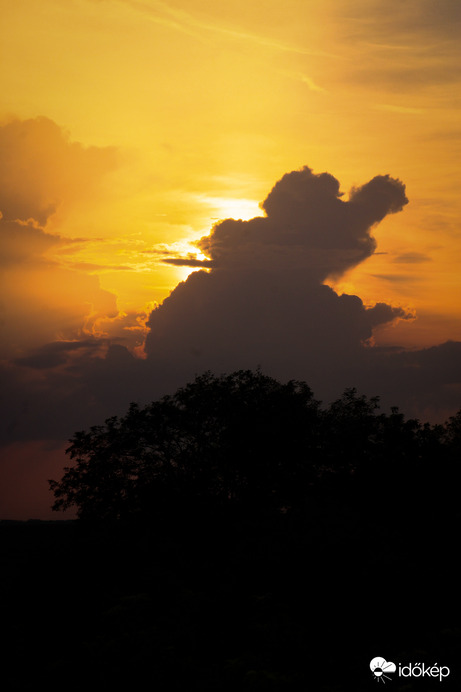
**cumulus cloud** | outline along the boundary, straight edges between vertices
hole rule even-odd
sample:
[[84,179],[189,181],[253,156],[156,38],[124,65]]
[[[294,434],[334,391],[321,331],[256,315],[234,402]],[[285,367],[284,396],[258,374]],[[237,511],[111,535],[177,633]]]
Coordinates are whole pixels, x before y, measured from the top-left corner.
[[68,270],[49,262],[43,261],[27,268],[22,264],[12,265],[2,270],[2,297],[0,307],[0,332],[1,336],[0,357],[5,358],[19,357],[47,343],[60,339],[69,340],[85,338],[92,332],[95,321],[100,318],[117,315],[116,295],[100,288],[98,277]]
[[14,120],[0,127],[0,266],[1,270],[0,333],[1,337],[0,358],[20,358],[19,362],[52,363],[58,361],[48,353],[38,355],[37,349],[59,340],[72,341],[85,339],[92,334],[95,321],[100,318],[115,317],[117,313],[116,296],[100,288],[98,277],[89,275],[84,267],[68,268],[58,261],[58,251],[82,242],[81,238],[72,240],[49,230],[50,219],[58,209],[61,215],[64,210],[91,197],[102,184],[104,177],[116,165],[116,151],[111,148],[86,147],[73,141],[52,121],[46,118]]
[[100,287],[98,277],[64,267],[57,263],[49,253],[70,243],[68,239],[48,232],[34,221],[9,221],[2,218],[0,222],[0,284],[1,290],[0,313],[0,358],[16,358],[58,339],[71,339],[85,338],[92,330],[95,319],[106,317],[115,317],[117,313],[116,296]]
[[16,119],[0,127],[0,159],[2,163],[0,170],[0,210],[5,220],[26,220],[35,219],[42,227],[46,224],[51,215],[63,206],[70,205],[76,202],[80,204],[100,186],[104,175],[116,166],[116,152],[115,148],[86,147],[76,142],[71,142],[69,136],[53,121],[43,116],[34,119],[22,120]]
[[210,235],[201,239],[197,244],[201,251],[213,260],[215,268],[251,266],[272,268],[279,265],[284,268],[296,266],[304,269],[317,282],[325,280],[329,276],[338,276],[370,256],[376,250],[376,242],[371,233],[373,227],[387,215],[400,211],[407,202],[403,183],[386,175],[380,175],[361,187],[352,190],[348,201],[343,200],[339,182],[329,173],[315,174],[307,166],[302,169],[286,174],[278,181],[261,206],[267,217],[258,217],[248,221],[228,219],[217,224]]
[[190,372],[208,368],[223,369],[261,366],[280,376],[300,376],[324,384],[359,359],[376,326],[411,317],[405,310],[382,303],[368,309],[357,295],[340,295],[323,283],[329,276],[337,277],[373,254],[377,244],[372,234],[373,227],[388,215],[400,211],[407,203],[404,184],[388,175],[379,175],[364,185],[351,191],[347,200],[343,199],[338,180],[328,173],[316,174],[306,167],[282,176],[261,205],[266,215],[246,221],[227,219],[215,225],[211,233],[196,244],[209,259],[211,272],[197,271],[177,287],[158,309],[151,314],[146,350],[150,358],[163,362],[175,362],[174,368]]

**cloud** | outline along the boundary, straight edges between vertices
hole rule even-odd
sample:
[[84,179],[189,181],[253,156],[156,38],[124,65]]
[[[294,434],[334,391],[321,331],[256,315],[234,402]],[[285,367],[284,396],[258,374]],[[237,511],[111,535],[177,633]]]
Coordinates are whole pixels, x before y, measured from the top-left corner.
[[407,0],[404,4],[398,0],[344,0],[341,12],[343,19],[354,19],[358,21],[347,22],[347,27],[351,36],[362,37],[367,41],[379,39],[384,46],[397,46],[406,47],[424,42],[428,50],[434,47],[428,41],[438,40],[438,48],[447,43],[457,43],[461,21],[461,10],[459,4],[450,0]]
[[361,391],[376,392],[385,406],[398,405],[407,416],[415,416],[424,421],[443,422],[461,408],[461,342],[448,342],[419,350],[391,349],[370,349],[356,369],[354,381]]
[[387,215],[401,210],[408,203],[403,183],[386,175],[376,176],[364,186],[351,190],[348,202],[343,200],[338,181],[329,173],[315,174],[307,166],[302,169],[286,174],[278,181],[261,206],[268,216],[255,218],[249,221],[237,221],[229,219],[217,224],[210,235],[201,239],[197,244],[200,250],[214,262],[216,269],[233,266],[272,267],[285,265],[302,267],[316,281],[323,281],[329,276],[339,276],[371,255],[376,250],[376,242],[371,233],[372,228]]
[[13,361],[16,365],[24,366],[36,369],[46,369],[53,368],[60,365],[67,364],[71,353],[84,351],[85,353],[100,352],[102,344],[100,340],[93,338],[87,338],[85,339],[70,341],[55,341],[41,346],[35,349],[33,353],[23,357],[17,358]]
[[224,26],[219,20],[206,21],[193,14],[182,9],[175,8],[164,2],[158,0],[148,3],[137,0],[125,0],[123,1],[137,11],[142,13],[152,21],[161,25],[197,38],[209,34],[248,44],[255,44],[275,51],[305,55],[330,55],[320,51],[313,51],[305,47],[301,47],[275,40],[260,34],[243,30],[239,27]]
[[[347,376],[361,359],[376,326],[411,317],[404,309],[380,303],[368,308],[357,295],[339,295],[322,281],[331,274],[340,274],[372,254],[376,246],[371,229],[388,214],[398,212],[407,202],[403,184],[388,176],[378,176],[365,185],[352,191],[346,202],[336,179],[327,173],[316,175],[308,167],[283,176],[261,205],[267,216],[245,221],[226,220],[214,226],[210,235],[197,242],[200,250],[212,259],[205,261],[208,271],[194,271],[150,316],[145,360],[133,358],[124,345],[141,346],[147,316],[117,314],[111,295],[100,295],[103,304],[91,306],[97,317],[98,330],[79,328],[85,311],[78,312],[67,331],[64,327],[77,294],[85,303],[97,294],[97,282],[86,297],[81,283],[71,282],[78,292],[73,297],[66,292],[66,269],[58,277],[64,312],[51,319],[43,304],[33,306],[40,319],[21,317],[21,325],[31,322],[39,339],[30,342],[25,352],[17,353],[7,369],[8,395],[11,401],[9,429],[14,430],[15,438],[64,428],[69,435],[79,415],[83,426],[124,410],[132,399],[148,401],[181,385],[203,370],[227,371],[260,366],[274,376],[304,378],[323,396],[337,395],[344,386],[353,384]],[[194,257],[167,258],[193,265]],[[36,417],[22,415],[24,400]],[[59,322],[62,330],[58,339],[51,328]],[[54,414],[36,415],[48,407]]]
[[396,274],[374,273],[376,274],[371,274],[371,276],[380,280],[381,281],[386,281],[390,283],[403,284],[421,282],[425,278],[421,276],[417,276],[410,274]]
[[459,81],[461,13],[459,3],[448,0],[407,0],[403,3],[399,0],[348,0],[337,6],[337,13],[343,20],[338,26],[339,44],[344,46],[350,58],[360,55],[360,59],[351,60],[348,75],[349,88],[353,82],[366,87],[368,96],[374,92],[382,97],[384,90],[397,96],[395,103],[378,107],[398,114],[418,116],[418,103],[412,103],[408,94],[420,96],[426,89],[430,89],[433,100],[437,104],[437,91],[443,88],[456,85]]
[[210,258],[211,272],[195,271],[151,314],[146,347],[148,358],[189,377],[203,369],[230,370],[242,367],[261,367],[280,377],[302,377],[322,389],[321,394],[337,384],[338,372],[343,374],[359,360],[376,327],[400,319],[409,319],[414,316],[401,308],[380,303],[368,309],[358,296],[339,294],[322,282],[330,276],[338,276],[372,255],[377,245],[371,229],[388,215],[399,212],[408,203],[403,183],[387,175],[378,175],[361,187],[352,189],[347,200],[343,199],[339,182],[329,173],[315,174],[305,167],[282,176],[261,205],[266,215],[246,221],[227,219],[215,225],[210,234],[196,243],[200,251]]
[[122,265],[98,264],[87,262],[70,262],[69,265],[70,268],[87,272],[98,272],[98,273],[110,271],[132,271],[135,269],[133,267],[126,265]]
[[27,354],[44,344],[61,339],[65,340],[86,339],[93,331],[94,324],[98,319],[109,316],[115,317],[118,313],[115,295],[101,288],[98,277],[79,272],[68,270],[44,259],[27,265],[21,264],[10,265],[2,271],[2,302],[0,306],[0,331],[1,335],[0,358],[15,358]]
[[171,264],[177,266],[199,267],[210,268],[214,266],[213,261],[209,260],[202,260],[190,257],[192,258],[172,258],[162,259],[163,263]]
[[413,67],[404,68],[400,63],[392,64],[383,60],[382,66],[377,66],[372,69],[368,67],[357,68],[353,75],[353,80],[370,89],[374,87],[381,95],[383,91],[387,90],[397,95],[400,101],[401,94],[405,95],[405,104],[377,104],[373,106],[374,109],[407,116],[420,116],[426,113],[425,109],[411,107],[407,105],[410,92],[419,92],[426,87],[440,87],[444,85],[454,85],[459,83],[459,72],[454,65],[449,65],[447,61],[441,61],[442,64],[429,64],[429,57],[425,60],[421,60]]
[[386,16],[390,25],[399,25],[401,32],[410,33],[417,30],[429,37],[443,39],[447,41],[458,41],[461,18],[461,9],[458,3],[447,0],[411,0],[403,5],[397,0],[393,0],[389,3],[382,3],[382,16]]
[[396,263],[409,264],[417,264],[426,262],[431,261],[431,257],[424,253],[416,252],[407,252],[396,256],[393,261]]
[[284,71],[280,73],[293,79],[301,82],[307,85],[310,91],[321,93],[325,93],[326,90],[315,83],[315,81],[309,76],[301,72],[290,72]]
[[60,339],[66,341],[84,340],[93,333],[95,321],[105,317],[114,317],[118,313],[115,295],[100,288],[98,277],[87,274],[86,267],[67,268],[60,259],[59,252],[82,242],[82,238],[70,239],[49,230],[50,219],[57,210],[62,214],[65,209],[91,198],[102,185],[104,177],[116,165],[115,150],[111,148],[86,147],[73,141],[52,121],[45,117],[21,121],[16,119],[0,127],[0,253],[1,279],[0,328],[1,337],[0,358],[17,358],[22,364],[42,361],[43,367],[53,360],[49,352],[38,354],[37,349]]
[[372,329],[377,326],[392,322],[397,319],[411,319],[414,315],[401,307],[392,307],[385,303],[380,302],[373,307],[366,310],[369,325]]
[[53,121],[44,117],[25,120],[16,119],[0,127],[0,159],[2,163],[0,170],[0,209],[4,219],[9,221],[34,219],[43,227],[48,220],[60,207],[76,203],[80,204],[97,190],[104,175],[115,168],[117,161],[115,148],[86,147],[76,142],[71,142],[67,134]]
[[38,261],[50,248],[59,246],[61,239],[58,235],[47,233],[44,229],[39,227],[33,220],[27,221],[9,221],[0,217],[0,265],[5,266],[17,263]]

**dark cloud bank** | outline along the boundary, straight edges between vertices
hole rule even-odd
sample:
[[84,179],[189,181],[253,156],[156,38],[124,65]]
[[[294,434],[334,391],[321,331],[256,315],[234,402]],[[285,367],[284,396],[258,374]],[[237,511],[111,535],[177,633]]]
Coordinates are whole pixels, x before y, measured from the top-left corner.
[[[338,277],[372,255],[376,248],[372,229],[388,215],[400,212],[408,202],[402,182],[387,175],[378,175],[363,186],[352,190],[345,201],[335,178],[327,173],[316,175],[307,167],[282,176],[261,206],[267,216],[246,221],[227,219],[215,225],[211,233],[196,244],[208,259],[150,315],[145,359],[136,359],[122,344],[111,344],[103,359],[96,339],[45,345],[4,366],[3,409],[3,439],[7,444],[26,439],[66,439],[77,430],[102,422],[107,416],[124,413],[132,400],[144,403],[176,389],[207,369],[219,373],[260,367],[263,372],[284,380],[295,378],[307,381],[317,397],[326,403],[341,395],[346,387],[355,387],[367,396],[380,396],[383,407],[399,406],[406,415],[434,421],[443,420],[461,408],[461,343],[447,343],[423,350],[383,349],[373,347],[370,340],[376,327],[412,317],[401,308],[380,302],[367,308],[357,295],[339,295],[323,282],[330,277]],[[176,258],[178,263],[199,267],[197,259]]]
[[[104,360],[98,357],[97,340],[46,345],[17,360],[8,371],[16,406],[24,410],[24,398],[28,399],[32,417],[27,423],[18,416],[9,427],[32,436],[59,431],[70,435],[74,429],[102,420],[106,416],[124,411],[131,400],[147,401],[173,390],[207,369],[220,373],[242,368],[260,368],[266,373],[285,380],[294,378],[306,380],[319,398],[327,402],[341,394],[345,387],[355,386],[368,396],[380,395],[384,406],[397,405],[408,415],[442,418],[461,407],[461,343],[450,343],[418,351],[376,348],[369,344],[375,327],[413,317],[400,307],[379,302],[373,307],[365,307],[358,295],[340,295],[322,282],[331,277],[338,277],[373,254],[377,246],[372,229],[388,215],[400,212],[408,202],[402,182],[387,175],[378,175],[363,186],[352,190],[345,201],[337,180],[330,173],[315,174],[307,167],[287,174],[278,181],[261,206],[267,216],[246,221],[227,219],[215,225],[211,233],[196,244],[209,259],[203,262],[204,269],[190,274],[150,316],[145,360],[136,359],[121,345],[111,345]],[[175,258],[181,263],[197,267],[197,259]],[[17,386],[18,378],[29,383],[26,390]],[[40,378],[30,379],[32,371],[40,372]]]
[[204,265],[213,267],[210,272],[196,272],[176,288],[158,309],[151,314],[146,349],[150,364],[156,364],[165,377],[175,374],[177,383],[207,368],[219,372],[260,366],[264,371],[282,379],[297,378],[306,380],[320,399],[329,400],[340,395],[345,387],[355,386],[368,395],[379,395],[384,406],[399,405],[407,415],[441,419],[461,407],[461,344],[450,343],[418,351],[373,348],[369,342],[376,327],[412,317],[401,308],[380,302],[368,309],[356,295],[340,295],[322,282],[329,278],[337,278],[373,254],[376,248],[372,229],[388,215],[401,211],[408,202],[403,183],[387,175],[379,175],[361,187],[351,190],[348,201],[343,200],[338,181],[327,173],[316,175],[306,167],[287,174],[276,184],[262,205],[266,216],[248,221],[224,220],[216,225],[209,236],[202,238],[196,245],[211,259]]
[[362,187],[352,190],[348,201],[342,201],[338,181],[329,174],[314,175],[308,167],[285,175],[275,186],[261,206],[267,215],[247,221],[228,219],[217,224],[210,235],[201,239],[196,245],[211,259],[211,272],[195,272],[183,283],[179,285],[150,318],[146,349],[149,359],[161,362],[164,369],[172,362],[186,374],[209,368],[219,371],[258,366],[280,377],[304,377],[323,392],[339,385],[345,372],[362,360],[374,326],[409,317],[402,309],[380,303],[368,310],[357,296],[340,295],[323,283],[328,277],[338,277],[371,255],[377,246],[370,229],[388,214],[400,211],[407,202],[403,184],[387,176],[378,176]]

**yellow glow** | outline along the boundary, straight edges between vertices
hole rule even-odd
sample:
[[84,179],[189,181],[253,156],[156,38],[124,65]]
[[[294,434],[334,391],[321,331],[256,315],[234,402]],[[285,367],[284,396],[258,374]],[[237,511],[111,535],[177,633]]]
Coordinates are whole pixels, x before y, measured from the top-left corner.
[[[405,181],[410,204],[401,215],[387,219],[376,231],[379,254],[342,278],[345,286],[369,304],[381,300],[414,307],[421,316],[417,325],[400,325],[398,338],[424,343],[433,328],[432,340],[461,337],[458,316],[460,311],[459,264],[461,259],[459,177],[459,42],[441,14],[434,24],[412,15],[415,3],[400,5],[398,18],[381,11],[384,3],[361,0],[293,0],[259,3],[237,0],[214,4],[206,0],[119,0],[111,2],[46,0],[1,1],[3,25],[9,27],[2,37],[0,84],[2,99],[0,122],[46,116],[69,133],[69,142],[80,142],[86,147],[113,147],[96,172],[66,159],[66,151],[55,153],[61,164],[59,176],[52,167],[45,144],[36,147],[34,163],[42,173],[38,190],[57,210],[48,220],[46,230],[82,243],[47,250],[46,259],[74,273],[63,278],[65,285],[94,277],[100,288],[115,294],[120,312],[142,311],[149,301],[159,302],[195,268],[165,264],[153,250],[160,245],[185,244],[177,256],[197,251],[189,244],[208,233],[215,222],[223,218],[249,219],[263,214],[258,205],[285,172],[308,165],[316,172],[328,171],[339,179],[344,192],[385,172]],[[415,251],[430,258],[424,262],[402,262],[401,256]],[[21,281],[33,297],[34,283],[24,268]],[[18,178],[31,167],[27,158],[18,162]],[[96,178],[93,188],[84,184],[87,176]]]
[[211,218],[213,221],[231,218],[238,220],[248,220],[258,216],[264,216],[258,202],[254,200],[242,198],[210,197],[200,196],[199,201],[203,204],[207,205],[215,216]]

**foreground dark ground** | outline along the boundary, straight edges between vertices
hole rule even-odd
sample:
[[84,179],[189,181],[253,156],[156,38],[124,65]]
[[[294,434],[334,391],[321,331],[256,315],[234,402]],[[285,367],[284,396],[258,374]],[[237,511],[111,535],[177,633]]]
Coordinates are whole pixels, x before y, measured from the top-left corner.
[[377,414],[377,403],[351,391],[323,410],[305,383],[282,384],[261,374],[244,371],[217,378],[207,373],[173,395],[142,409],[133,404],[126,416],[75,434],[69,452],[72,463],[60,481],[51,481],[56,510],[77,506],[80,519],[72,522],[0,523],[1,557],[1,621],[6,640],[2,650],[2,690],[14,691],[139,690],[308,690],[323,692],[366,692],[385,680],[372,674],[369,661],[378,656],[398,664],[451,669],[446,679],[404,678],[396,674],[386,684],[400,691],[461,690],[460,509],[461,412],[444,426],[420,425],[394,410],[389,414]]
[[2,648],[2,689],[7,690],[96,690],[323,690],[328,692],[378,689],[368,664],[373,657],[382,656],[394,662],[447,665],[452,671],[446,680],[394,679],[387,686],[397,690],[460,689],[461,635],[459,543],[460,513],[457,488],[436,489],[426,482],[424,489],[415,485],[413,494],[383,491],[373,482],[368,488],[327,487],[312,491],[303,508],[295,513],[263,516],[246,514],[170,516],[152,525],[127,523],[96,524],[79,521],[0,523],[1,557],[1,623],[6,640]]

